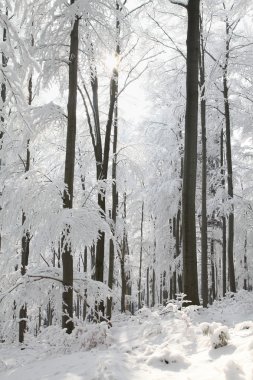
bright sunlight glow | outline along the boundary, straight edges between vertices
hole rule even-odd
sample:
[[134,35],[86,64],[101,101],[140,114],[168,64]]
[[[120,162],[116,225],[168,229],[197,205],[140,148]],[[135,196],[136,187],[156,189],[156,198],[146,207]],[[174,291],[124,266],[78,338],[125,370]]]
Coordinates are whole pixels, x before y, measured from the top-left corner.
[[117,68],[119,64],[120,60],[120,57],[115,55],[116,54],[108,54],[105,58],[105,64],[108,70],[113,71],[113,69]]

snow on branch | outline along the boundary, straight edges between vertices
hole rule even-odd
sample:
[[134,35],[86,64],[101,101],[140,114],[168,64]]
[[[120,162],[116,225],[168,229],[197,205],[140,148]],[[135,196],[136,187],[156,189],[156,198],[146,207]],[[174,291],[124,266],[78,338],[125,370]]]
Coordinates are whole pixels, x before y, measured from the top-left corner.
[[187,9],[189,0],[171,0],[169,1],[173,4],[179,5]]
[[[54,268],[39,269],[30,271],[28,270],[26,274],[17,280],[16,283],[4,292],[0,293],[0,303],[11,293],[20,287],[25,287],[27,290],[30,284],[31,287],[30,291],[34,287],[34,283],[40,281],[47,280],[60,283],[62,286],[62,269]],[[86,273],[74,272],[74,286],[73,290],[80,296],[84,293],[85,288],[91,296],[95,298],[100,299],[105,299],[112,296],[117,297],[107,285],[89,278],[87,277]]]

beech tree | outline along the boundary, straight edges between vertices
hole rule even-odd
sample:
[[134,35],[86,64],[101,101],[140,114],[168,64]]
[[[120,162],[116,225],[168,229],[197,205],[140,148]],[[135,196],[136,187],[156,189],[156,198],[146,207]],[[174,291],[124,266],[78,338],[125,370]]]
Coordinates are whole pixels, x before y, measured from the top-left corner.
[[208,300],[208,268],[207,237],[207,154],[206,131],[206,110],[205,87],[205,53],[203,29],[203,6],[202,8],[202,13],[200,16],[200,62],[199,66],[200,74],[200,92],[201,100],[200,98],[201,120],[201,130],[202,152],[202,197],[201,220],[201,293],[203,301],[203,306],[207,308]]
[[[231,8],[233,1],[216,2],[205,0],[200,14],[199,1],[191,0],[126,2],[118,0],[107,0],[103,2],[71,0],[67,3],[56,1],[8,0],[8,16],[3,6],[0,21],[3,39],[0,49],[2,60],[0,73],[1,95],[0,118],[1,123],[0,176],[1,187],[0,340],[26,342],[26,336],[40,334],[44,326],[53,325],[55,330],[79,331],[96,316],[100,318],[103,311],[111,320],[119,312],[134,312],[145,304],[149,307],[158,307],[185,294],[193,304],[199,304],[200,294],[204,306],[225,295],[228,290],[251,289],[253,280],[252,241],[252,174],[251,135],[252,103],[252,29],[250,11],[245,16],[244,5],[248,11],[252,10],[251,1],[241,0]],[[198,282],[202,287],[199,295]]]
[[198,285],[197,263],[196,242],[196,221],[195,216],[196,212],[195,205],[196,183],[197,157],[197,142],[198,120],[198,75],[200,43],[199,14],[200,15],[200,0],[189,0],[188,2],[172,1],[174,3],[187,8],[188,18],[187,45],[187,59],[186,64],[187,68],[186,79],[186,102],[185,125],[184,162],[182,199],[182,220],[183,242],[183,282],[184,292],[192,303],[197,305],[199,304]]
[[[79,37],[78,35],[79,17],[76,13],[70,36],[69,70],[69,84],[68,107],[68,117],[66,147],[65,169],[64,180],[66,187],[64,190],[63,203],[63,207],[69,209],[73,208],[74,179],[75,157],[76,124],[77,92],[78,55],[78,41]],[[73,255],[71,247],[71,242],[68,241],[69,226],[68,225],[63,233],[62,244],[63,283],[64,288],[63,295],[63,308],[62,327],[66,329],[67,333],[71,333],[74,327],[72,319],[73,315]],[[76,0],[71,0],[70,4],[73,5]]]

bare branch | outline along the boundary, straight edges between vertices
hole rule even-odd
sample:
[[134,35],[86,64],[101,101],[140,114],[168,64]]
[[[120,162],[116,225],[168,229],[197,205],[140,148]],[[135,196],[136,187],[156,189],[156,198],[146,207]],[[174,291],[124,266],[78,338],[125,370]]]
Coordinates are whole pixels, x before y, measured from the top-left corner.
[[140,9],[152,2],[152,0],[150,0],[133,9],[127,13],[125,17],[126,17]]
[[46,264],[49,268],[50,267],[49,263],[47,261],[43,256],[41,253],[40,256]]
[[95,137],[94,135],[92,126],[90,117],[89,112],[85,98],[83,93],[80,87],[81,86],[78,86],[78,90],[80,94],[83,101],[83,102],[85,109],[87,120],[89,127],[90,135],[92,140],[92,144],[95,152],[96,150]]
[[185,55],[182,51],[177,45],[174,41],[170,36],[164,29],[157,20],[156,20],[150,15],[148,15],[150,19],[152,19],[155,23],[162,31],[165,35],[172,43],[174,45],[174,49],[186,60],[186,56]]

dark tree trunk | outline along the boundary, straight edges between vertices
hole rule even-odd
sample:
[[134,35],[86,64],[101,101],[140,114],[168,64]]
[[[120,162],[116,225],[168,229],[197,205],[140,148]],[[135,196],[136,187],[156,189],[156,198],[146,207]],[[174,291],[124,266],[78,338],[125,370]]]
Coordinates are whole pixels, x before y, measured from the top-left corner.
[[243,261],[244,265],[244,277],[243,288],[244,290],[248,290],[248,268],[247,251],[247,231],[245,231],[244,249],[244,257]]
[[[227,281],[226,283],[227,277],[227,270],[226,272],[227,266],[227,253],[226,222],[226,217],[222,215],[222,285],[223,295],[224,297],[226,293]],[[224,156],[224,146],[223,129],[221,130],[220,141],[220,166],[221,164],[222,187],[225,192],[225,183]]]
[[183,279],[184,293],[187,294],[187,299],[191,301],[194,305],[199,305],[198,286],[197,264],[196,243],[196,232],[195,209],[196,178],[197,158],[197,137],[198,115],[198,73],[199,51],[200,34],[199,27],[199,0],[190,0],[187,7],[188,11],[187,53],[187,57],[186,102],[185,129],[185,142],[184,165],[182,205],[182,219],[183,241]]
[[142,306],[141,297],[141,290],[142,292],[141,285],[142,269],[142,265],[143,247],[143,231],[144,213],[144,202],[142,202],[141,217],[141,230],[140,245],[140,249],[139,266],[139,270],[138,287],[138,308],[139,310]]
[[214,240],[212,237],[211,242],[211,276],[212,283],[211,290],[211,298],[213,302],[216,298],[216,292],[215,269],[215,263],[214,246]]
[[122,256],[120,260],[121,278],[121,311],[122,313],[125,312],[125,304],[126,288],[126,284],[125,267],[125,251],[124,253],[125,248],[124,246],[125,244],[123,240]]
[[[68,114],[66,147],[65,169],[64,182],[66,187],[64,192],[63,201],[63,207],[67,209],[72,209],[73,205],[74,168],[75,166],[75,151],[76,129],[76,118],[77,96],[77,83],[78,61],[78,34],[79,20],[76,15],[70,38],[69,72]],[[62,328],[65,328],[67,333],[71,333],[74,327],[72,319],[73,317],[73,260],[71,243],[68,240],[70,232],[70,226],[66,226],[64,233],[63,231],[62,246],[63,285],[64,289],[62,296],[63,305]],[[71,0],[71,5],[75,3],[75,0]]]
[[[1,113],[2,111],[1,121],[2,127],[4,124],[4,116],[3,116],[5,112],[4,111],[4,105],[6,101],[6,95],[7,95],[5,78],[4,78],[1,84],[1,94],[2,106]],[[2,68],[5,69],[3,68],[7,67],[8,60],[6,56],[3,51],[2,56]],[[3,46],[5,45],[7,38],[7,31],[5,27],[3,30],[3,36],[2,40],[3,42]],[[1,127],[0,132],[0,149],[2,149],[3,138],[4,134],[4,131]],[[0,231],[0,251],[1,253],[2,245],[2,240],[1,229]],[[2,166],[1,158],[0,161],[0,171]],[[6,9],[6,16],[8,16],[8,9]],[[1,189],[0,196],[2,195],[2,191]],[[1,207],[0,210],[1,212]]]
[[182,274],[179,274],[178,277],[178,287],[179,293],[183,293],[183,287],[182,278]]
[[[178,205],[178,209],[176,217],[173,218],[173,235],[175,239],[175,249],[174,260],[175,260],[180,256],[181,250],[181,238],[180,234],[181,226],[181,200],[180,200]],[[171,283],[172,288],[170,296],[171,300],[172,298],[176,299],[177,289],[178,288],[177,284],[177,280],[178,274],[177,276],[178,264],[177,267],[175,266],[172,276],[172,285]]]
[[[6,102],[6,83],[4,78],[1,84],[1,99],[4,107],[4,103]],[[7,67],[8,60],[6,56],[3,51],[2,56],[2,67],[3,69]],[[5,45],[7,38],[7,31],[5,27],[3,30],[3,35],[2,40],[4,44]],[[2,141],[4,132],[1,129],[0,134],[0,146],[2,146]],[[1,122],[4,123],[4,117],[2,114],[1,118]],[[8,16],[8,10],[6,10],[6,16]],[[3,109],[0,110],[3,112]]]
[[206,110],[205,87],[205,64],[204,41],[202,19],[202,15],[200,18],[200,42],[201,40],[200,49],[200,92],[201,98],[200,102],[201,108],[201,120],[202,142],[202,204],[201,227],[201,292],[203,303],[203,307],[207,307],[208,301],[208,284],[207,249],[207,209],[206,205],[207,197],[207,180],[206,176],[207,166],[207,153],[206,130]]
[[[112,187],[112,233],[115,240],[116,236],[116,227],[117,215],[118,201],[117,182],[116,184],[117,176],[117,150],[118,128],[118,98],[115,103],[114,122],[114,127],[113,150],[112,174],[112,182],[113,180]],[[114,263],[115,249],[114,245],[115,243],[111,238],[109,249],[109,258],[108,281],[108,285],[111,290],[113,286]],[[107,317],[111,320],[112,308],[112,297],[107,299]],[[117,85],[118,88],[118,82]],[[117,92],[118,94],[118,89]]]
[[[26,269],[28,265],[30,245],[30,234],[28,229],[23,230],[23,235],[21,245],[21,275],[24,276],[26,272]],[[27,306],[25,303],[20,310],[19,316],[20,320],[19,325],[19,343],[23,343],[24,339],[24,335],[26,331],[27,327]],[[28,139],[27,142],[26,156],[25,165],[25,174],[30,170],[30,142]],[[32,76],[30,76],[28,84],[28,105],[31,106],[32,102],[33,91]],[[24,225],[26,220],[26,216],[24,210],[22,213],[22,225]],[[34,40],[32,35],[31,42],[31,46],[34,47]],[[2,90],[3,92],[3,87]]]
[[167,284],[166,277],[167,275],[165,270],[163,273],[163,281],[162,285],[163,285],[162,299],[162,303],[165,307],[167,301],[168,301],[169,296],[168,287],[166,284]]
[[[22,236],[21,258],[21,275],[24,276],[26,272],[28,264],[29,254],[29,245],[30,239],[29,232],[25,230],[23,238]],[[26,331],[27,327],[27,307],[25,303],[21,308],[20,311],[19,316],[20,320],[19,325],[19,343],[23,343],[24,339],[24,335]],[[24,224],[26,219],[25,214],[23,211],[22,216],[22,225]]]
[[[97,179],[107,181],[109,160],[110,146],[111,130],[113,122],[113,117],[117,95],[118,87],[118,67],[114,67],[110,83],[110,96],[108,116],[106,125],[105,130],[105,138],[104,145],[103,158],[102,156],[102,145],[95,147],[95,154],[97,162]],[[105,238],[105,234],[101,230],[100,234],[100,238],[97,243],[96,262],[96,267],[95,276],[97,281],[103,282],[104,278],[103,271],[104,273],[104,258]],[[98,195],[98,204],[101,209],[101,213],[102,217],[105,217],[106,207],[105,191],[103,189],[101,194]],[[117,40],[116,45],[115,56],[118,57],[120,53],[119,37],[120,33],[120,22],[118,18],[116,20],[116,24]],[[104,308],[103,301],[100,304],[100,311],[103,312]],[[119,11],[120,7],[118,1],[116,1],[116,10]],[[98,134],[100,137],[100,145],[101,143],[101,133],[99,129]],[[100,161],[100,155],[102,159]]]
[[[231,140],[231,122],[230,113],[228,81],[228,68],[230,45],[230,27],[227,19],[226,21],[226,49],[225,64],[223,70],[223,87],[224,105],[225,113],[226,135],[226,149],[227,169],[227,173],[228,195],[230,201],[233,202],[233,172],[232,163]],[[235,278],[234,261],[234,246],[234,208],[233,203],[231,205],[231,210],[228,217],[228,268],[229,274],[230,292],[236,292]]]
[[163,276],[164,275],[160,274],[160,289],[159,302],[161,306],[163,303]]
[[[87,247],[85,247],[83,259],[83,272],[86,273],[87,273],[88,264],[88,260]],[[85,289],[84,292],[83,309],[83,320],[87,319],[86,318],[87,312],[87,289]]]
[[149,288],[149,267],[147,268],[146,281],[146,303],[148,308],[150,306],[149,295],[149,291],[150,293]]
[[[126,303],[125,298],[126,300],[126,295],[130,295],[131,291],[131,287],[128,284],[129,279],[130,281],[130,276],[129,272],[126,272],[125,267],[126,256],[129,254],[128,249],[128,242],[127,235],[126,226],[124,226],[123,236],[121,248],[120,264],[121,268],[121,312],[125,312],[126,308]],[[124,208],[123,217],[124,223],[126,223],[126,193],[124,193],[124,200],[123,204]]]
[[175,242],[174,261],[174,267],[171,279],[170,280],[170,299],[175,299],[177,290],[177,280],[176,282],[177,275],[176,260],[179,248],[178,245],[178,241],[177,222],[177,216],[175,217],[173,217],[173,222],[172,226],[173,237]]
[[95,279],[95,265],[96,251],[96,247],[94,243],[90,248],[91,260],[91,277],[94,281]]
[[152,286],[152,305],[150,306],[154,307],[155,306],[156,296],[155,298],[156,282],[155,270],[153,267],[153,271]]
[[[131,274],[130,270],[127,270],[126,273],[126,294],[128,297],[126,303],[126,310],[127,310],[132,313],[132,303],[131,299],[132,293],[131,276]],[[129,257],[129,252],[128,239],[126,239],[126,253]]]
[[[102,143],[100,118],[99,113],[99,108],[98,87],[99,89],[98,77],[94,55],[94,47],[92,42],[90,40],[90,69],[91,75],[90,80],[92,95],[90,98],[87,88],[83,82],[85,93],[91,106],[94,124],[92,122],[86,102],[85,97],[80,88],[78,89],[81,93],[85,109],[95,156],[96,162],[97,181],[106,181],[108,174],[111,132],[113,121],[113,117],[118,89],[118,67],[114,67],[110,82],[110,94],[108,114],[105,130],[105,137],[104,144]],[[95,270],[94,277],[97,281],[104,282],[104,264],[105,242],[105,234],[103,231],[99,231],[100,235],[96,245]],[[98,184],[99,188],[98,203],[102,219],[106,217],[106,194],[103,185]],[[116,19],[116,31],[117,39],[116,43],[115,56],[118,57],[120,53],[119,37],[120,35],[120,21],[118,17]],[[96,309],[103,313],[105,308],[102,300],[101,302],[96,304]],[[116,0],[116,11],[122,11],[118,1]],[[109,300],[108,310],[111,309]],[[87,26],[90,20],[86,19]]]

